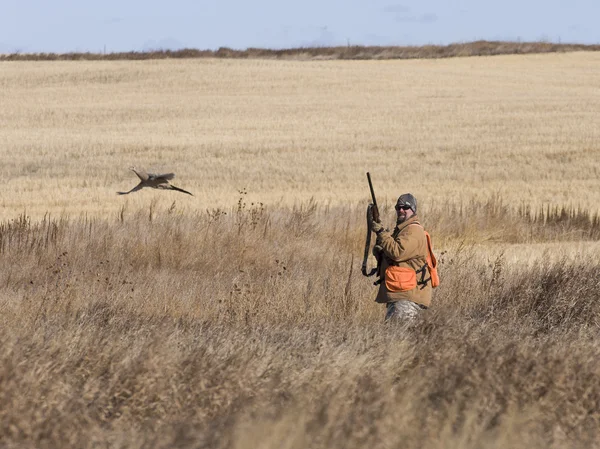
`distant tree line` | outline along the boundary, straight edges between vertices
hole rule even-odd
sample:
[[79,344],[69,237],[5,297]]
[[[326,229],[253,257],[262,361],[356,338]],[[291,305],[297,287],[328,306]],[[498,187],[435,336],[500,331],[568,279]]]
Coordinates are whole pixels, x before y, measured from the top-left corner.
[[476,41],[465,43],[456,43],[448,45],[402,46],[348,46],[326,47],[303,47],[283,49],[250,48],[240,50],[224,47],[214,50],[185,49],[175,50],[154,50],[142,52],[93,53],[89,52],[57,53],[24,53],[18,52],[0,55],[0,61],[89,60],[129,60],[209,58],[247,59],[330,60],[413,59],[429,59],[458,57],[567,52],[580,51],[600,51],[600,45],[572,44],[565,43],[531,42]]

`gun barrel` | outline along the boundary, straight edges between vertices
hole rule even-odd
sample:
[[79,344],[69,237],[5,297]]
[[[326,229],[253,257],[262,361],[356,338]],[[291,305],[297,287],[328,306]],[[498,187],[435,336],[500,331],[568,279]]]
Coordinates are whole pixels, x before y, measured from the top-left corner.
[[373,187],[370,174],[371,173],[367,172],[367,177],[371,195],[374,206],[377,207],[377,203]]

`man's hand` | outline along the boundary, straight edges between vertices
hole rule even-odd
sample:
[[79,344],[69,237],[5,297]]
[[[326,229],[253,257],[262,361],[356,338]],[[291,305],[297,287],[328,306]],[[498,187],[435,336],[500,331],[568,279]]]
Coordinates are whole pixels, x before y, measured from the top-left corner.
[[374,232],[377,233],[383,230],[383,225],[375,220],[374,213],[374,207],[376,207],[372,204],[369,204],[368,208],[367,209],[367,218],[370,229]]
[[384,230],[384,226],[380,223],[373,221],[371,224],[371,230],[377,234]]
[[378,260],[379,260],[383,252],[383,248],[381,245],[377,245],[377,244],[373,246],[372,253],[374,257]]

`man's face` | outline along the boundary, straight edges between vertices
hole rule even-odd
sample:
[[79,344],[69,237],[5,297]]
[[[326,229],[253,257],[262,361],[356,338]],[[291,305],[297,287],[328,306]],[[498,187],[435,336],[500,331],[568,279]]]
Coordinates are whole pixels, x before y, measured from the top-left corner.
[[397,222],[398,224],[402,223],[414,215],[414,213],[410,207],[405,205],[400,204],[396,204],[395,209],[396,209],[397,217]]

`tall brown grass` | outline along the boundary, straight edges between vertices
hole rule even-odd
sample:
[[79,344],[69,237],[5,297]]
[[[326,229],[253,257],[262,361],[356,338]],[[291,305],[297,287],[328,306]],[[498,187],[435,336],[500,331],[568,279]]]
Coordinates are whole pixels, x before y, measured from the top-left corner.
[[[482,43],[468,47],[419,49],[403,56],[383,49],[349,48],[275,54],[240,53],[224,48],[210,59],[149,61],[4,62],[0,74],[0,173],[8,183],[0,192],[0,447],[414,447],[418,448],[543,447],[598,447],[600,365],[598,361],[600,228],[599,218],[597,53],[589,53],[402,61],[269,61],[264,59],[306,59],[416,57],[493,52],[527,52],[527,45],[502,49]],[[442,280],[431,308],[410,328],[384,325],[382,307],[374,303],[375,286],[359,272],[365,228],[366,170],[372,171],[385,225],[391,225],[393,199],[406,190],[418,196],[423,220],[438,250]],[[178,185],[193,192],[195,197],[146,190],[124,198],[114,193],[138,182],[125,167],[138,162],[148,169],[176,171]],[[159,53],[139,57],[188,57]],[[66,59],[86,59],[88,55],[67,55]],[[550,45],[537,50],[563,51]]]
[[[24,216],[0,224],[0,446],[6,447],[317,448],[409,447],[414,448],[530,448],[600,447],[600,357],[599,254],[551,253],[521,263],[512,261],[522,244],[593,245],[599,236],[596,215],[552,210],[536,213],[515,210],[496,199],[447,208],[434,206],[422,216],[437,245],[442,280],[431,307],[409,328],[382,324],[383,309],[373,303],[374,287],[358,270],[364,235],[364,210],[353,206],[335,207],[308,201],[291,208],[249,204],[242,193],[236,207],[187,214],[176,206],[127,209],[110,218],[46,218],[36,221]],[[481,242],[503,244],[502,250],[490,259],[489,247],[480,250]]]

